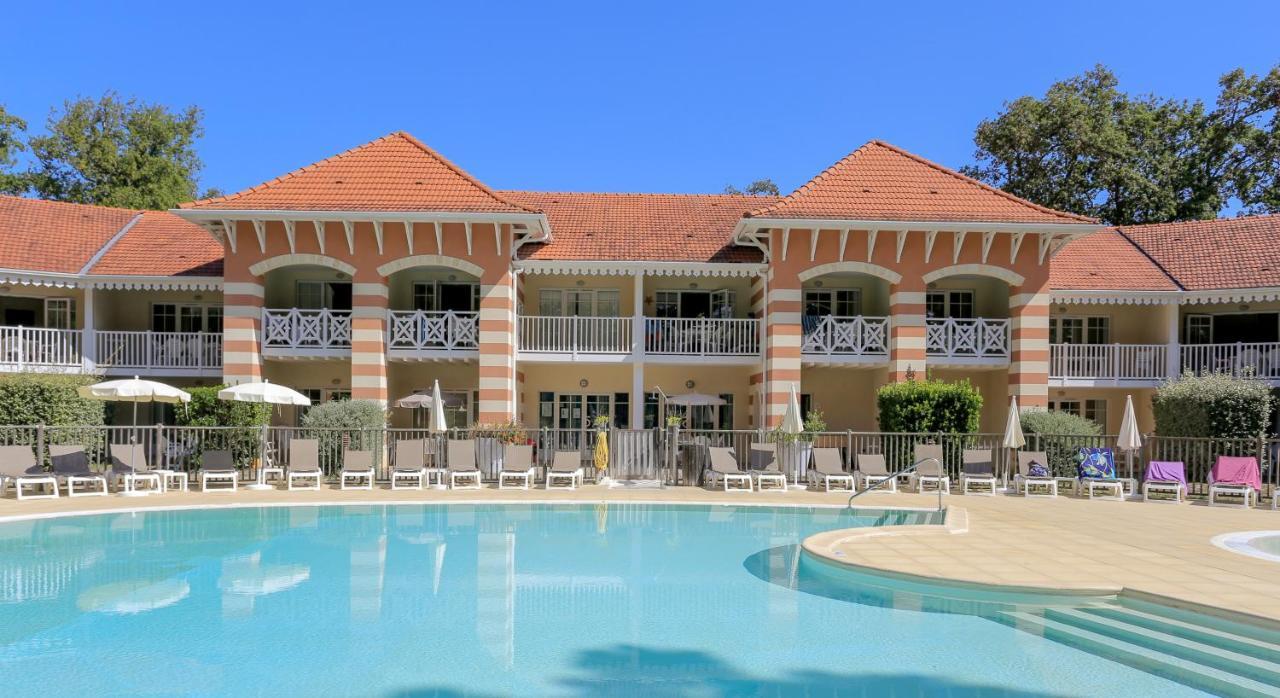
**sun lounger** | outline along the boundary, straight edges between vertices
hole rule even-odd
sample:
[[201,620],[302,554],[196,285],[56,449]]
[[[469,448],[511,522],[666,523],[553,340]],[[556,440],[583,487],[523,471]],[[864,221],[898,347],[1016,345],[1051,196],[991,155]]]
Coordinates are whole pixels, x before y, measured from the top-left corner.
[[881,454],[860,454],[856,458],[857,469],[855,473],[855,489],[859,487],[863,490],[869,489],[878,485],[883,482],[889,481],[881,490],[892,492],[897,492],[897,478],[891,475],[888,470],[885,456]]
[[396,442],[394,467],[391,473],[391,482],[390,486],[392,490],[405,489],[422,489],[426,483],[427,469],[425,465],[425,440],[417,439],[403,439]]
[[750,468],[748,472],[755,478],[755,487],[759,490],[774,489],[786,491],[787,487],[786,478],[780,467],[777,456],[777,443],[750,443]]
[[[1257,459],[1252,457],[1218,456],[1211,470],[1210,477],[1209,506],[1234,506],[1242,508],[1248,508],[1257,501],[1258,493],[1261,489],[1261,477]],[[1236,504],[1218,501],[1223,496],[1240,499],[1240,503]]]
[[[319,443],[317,439],[290,439],[286,475],[286,486],[288,490],[303,489],[320,490],[324,475],[319,456]],[[296,486],[295,482],[300,480],[311,485]]]
[[340,489],[357,489],[372,490],[374,481],[374,455],[372,450],[349,450],[344,452],[343,465],[339,475],[339,481]]
[[[1025,497],[1058,497],[1058,481],[1048,469],[1048,462],[1047,453],[1043,451],[1018,451],[1018,470],[1014,477],[1015,489],[1020,490]],[[1037,464],[1045,469],[1044,474],[1033,474],[1033,468]]]
[[931,484],[945,493],[949,493],[950,479],[944,468],[944,450],[942,445],[936,444],[917,444],[914,449],[914,461],[917,465],[915,472],[910,476],[919,493],[924,493],[927,484]]
[[[200,482],[202,491],[220,491],[235,492],[238,485],[238,472],[235,467],[233,453],[229,450],[208,450],[201,455]],[[226,483],[229,487],[210,488],[210,483]]]
[[[17,500],[54,498],[58,497],[58,481],[55,475],[44,471],[39,465],[33,448],[29,446],[0,446],[0,497],[8,486],[12,482]],[[48,488],[47,492],[41,492],[43,488]]]
[[503,467],[499,474],[498,489],[521,489],[528,490],[532,483],[534,471],[532,446],[527,444],[511,444],[506,446],[504,453]]
[[[1150,461],[1144,474],[1141,492],[1144,501],[1157,502],[1179,503],[1185,501],[1188,489],[1185,472],[1185,464],[1181,461]],[[1169,494],[1172,498],[1152,497],[1153,494]]]
[[[710,447],[709,452],[710,463],[708,483],[714,485],[716,479],[720,481],[725,491],[743,491],[750,492],[754,490],[753,478],[750,474],[740,469],[733,454],[733,449],[726,447]],[[734,486],[734,483],[745,484],[745,487]]]
[[[814,484],[823,486],[827,492],[831,492],[833,483],[837,485],[836,490],[854,491],[854,476],[844,471],[840,450],[836,448],[813,448],[813,466],[809,472],[810,482]],[[843,488],[839,483],[844,483]]]
[[[150,471],[143,448],[135,444],[111,444],[109,449],[111,458],[110,479],[123,484],[123,494],[142,493],[146,491],[159,492],[163,487],[160,475]],[[150,486],[139,492],[138,488],[139,483]]]
[[1080,449],[1077,457],[1078,463],[1078,480],[1082,487],[1082,494],[1086,494],[1090,500],[1095,498],[1098,490],[1112,493],[1111,498],[1121,502],[1124,497],[1124,484],[1116,475],[1113,450],[1109,448],[1084,447]]
[[[108,492],[108,479],[90,469],[86,447],[79,445],[50,445],[49,450],[50,460],[55,474],[66,490],[67,496],[105,496]],[[77,485],[82,486],[81,490],[77,492]]]
[[[552,465],[546,474],[545,489],[574,489],[583,483],[585,472],[582,466],[581,454],[576,450],[570,451],[558,451],[554,453]],[[556,485],[561,482],[568,481],[568,486]]]
[[471,439],[463,440],[450,439],[447,443],[447,467],[449,475],[449,485],[451,489],[481,489],[481,472],[478,467],[475,441]]
[[[990,496],[996,495],[997,481],[995,474],[993,451],[988,449],[965,449],[962,454],[962,471],[960,477],[962,495],[972,494]],[[974,485],[980,488],[970,492]]]

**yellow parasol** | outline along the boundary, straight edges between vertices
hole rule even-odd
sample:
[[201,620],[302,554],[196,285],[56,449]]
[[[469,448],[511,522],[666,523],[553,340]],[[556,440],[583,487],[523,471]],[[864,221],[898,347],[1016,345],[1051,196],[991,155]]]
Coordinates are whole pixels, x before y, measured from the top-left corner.
[[594,464],[599,474],[603,474],[607,468],[609,460],[608,431],[600,430],[597,434],[593,458]]

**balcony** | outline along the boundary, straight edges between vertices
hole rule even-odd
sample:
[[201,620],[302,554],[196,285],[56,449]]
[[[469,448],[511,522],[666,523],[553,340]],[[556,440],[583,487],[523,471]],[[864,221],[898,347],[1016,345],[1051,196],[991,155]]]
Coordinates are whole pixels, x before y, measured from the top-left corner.
[[351,345],[351,311],[341,311],[326,309],[263,309],[263,343],[264,355],[304,358],[349,356]]
[[1049,375],[1052,382],[1061,385],[1093,385],[1154,384],[1166,379],[1168,371],[1167,367],[1168,347],[1163,344],[1116,344],[1098,345],[1076,344],[1052,344],[1050,348],[1050,362]]
[[223,351],[221,333],[190,332],[96,331],[96,364],[109,372],[130,373],[156,372],[166,375],[216,376],[221,373]]
[[388,357],[394,359],[421,360],[443,358],[470,358],[478,355],[478,312],[432,311],[394,311],[388,311],[388,326],[390,330],[388,341]]
[[[887,361],[889,319],[884,317],[848,316],[828,316],[806,317],[803,321],[802,352],[807,363],[882,363]],[[813,360],[822,357],[820,361]]]
[[16,326],[2,326],[0,330],[0,370],[8,372],[42,372],[71,373],[80,372],[84,366],[82,330],[67,329],[31,328]]
[[758,357],[760,353],[760,322],[754,319],[710,318],[645,318],[645,335],[644,351],[646,355],[673,357]]
[[1009,329],[1010,323],[1008,319],[973,318],[931,318],[926,320],[926,351],[929,358],[941,359],[938,363],[955,365],[994,364],[1007,362],[1009,355]]
[[689,319],[671,318],[643,318],[644,336],[639,347],[633,347],[634,317],[590,317],[522,316],[519,320],[518,350],[525,358],[555,361],[579,358],[609,362],[630,360],[635,350],[648,360],[678,363],[691,360],[714,359],[719,362],[758,358],[760,354],[760,323],[754,319],[704,318]]
[[1261,343],[1231,343],[1184,345],[1180,346],[1182,370],[1201,374],[1218,372],[1231,374],[1237,376],[1247,376],[1280,382],[1280,343],[1272,342]]
[[610,355],[618,357],[632,353],[632,317],[521,316],[519,320],[519,351],[536,354],[583,355]]

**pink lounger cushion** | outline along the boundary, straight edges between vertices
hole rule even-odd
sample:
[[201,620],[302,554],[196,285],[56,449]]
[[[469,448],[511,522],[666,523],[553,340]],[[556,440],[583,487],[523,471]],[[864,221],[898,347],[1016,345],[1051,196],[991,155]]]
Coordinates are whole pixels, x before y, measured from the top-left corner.
[[1259,466],[1255,457],[1245,457],[1218,456],[1211,472],[1211,479],[1214,484],[1227,484],[1248,485],[1257,490],[1261,490],[1262,485]]

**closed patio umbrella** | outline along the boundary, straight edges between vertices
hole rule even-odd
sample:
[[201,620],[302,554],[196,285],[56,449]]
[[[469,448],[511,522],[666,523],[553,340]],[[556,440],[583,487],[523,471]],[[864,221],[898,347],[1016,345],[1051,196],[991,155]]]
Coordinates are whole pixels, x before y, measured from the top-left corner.
[[1133,478],[1133,452],[1141,448],[1142,442],[1137,423],[1131,395],[1127,395],[1125,409],[1122,419],[1120,431],[1117,440],[1117,447],[1126,453],[1129,477]]
[[[217,395],[221,400],[266,404],[302,406],[308,406],[312,403],[308,397],[290,388],[264,380],[260,382],[250,382],[242,383],[220,390]],[[267,443],[267,424],[262,427],[261,449],[262,461],[258,469],[257,482],[245,486],[246,489],[262,490],[272,488],[265,482]]]
[[444,402],[442,398],[438,379],[436,379],[433,384],[431,399],[432,400],[429,430],[432,433],[442,433],[448,430],[444,412]]
[[[1025,439],[1020,422],[1020,414],[1016,396],[1011,397],[1006,427],[1002,444],[1004,448],[1016,451],[1025,445]],[[1005,486],[1007,487],[1010,466],[1005,469],[1004,476]]]
[[793,383],[790,390],[790,394],[785,414],[779,428],[785,433],[790,434],[798,434],[802,432],[804,428],[803,421],[795,384]]
[[[163,383],[141,379],[136,376],[131,379],[117,379],[79,387],[77,391],[82,398],[106,401],[133,402],[132,426],[137,427],[137,404],[141,402],[185,403],[190,401],[191,395],[183,390]],[[130,437],[132,451],[136,463],[137,434]],[[123,494],[134,495],[145,494],[136,490],[131,490]]]

